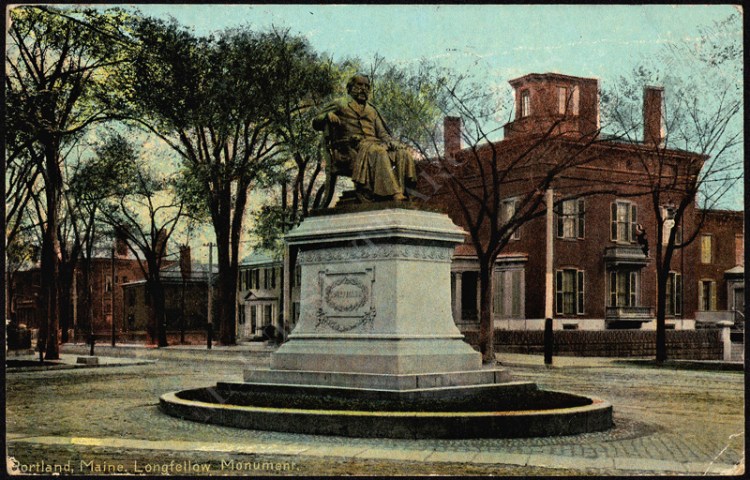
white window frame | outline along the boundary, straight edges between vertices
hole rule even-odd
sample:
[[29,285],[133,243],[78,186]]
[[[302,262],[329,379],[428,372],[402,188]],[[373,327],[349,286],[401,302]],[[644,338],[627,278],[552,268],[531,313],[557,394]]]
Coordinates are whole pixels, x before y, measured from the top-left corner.
[[[556,234],[557,238],[568,239],[585,239],[585,202],[583,198],[577,199],[567,199],[562,201],[559,206],[556,224]],[[572,235],[569,235],[566,231],[566,226],[570,227],[567,230],[572,230]]]
[[[634,243],[636,240],[636,227],[638,220],[637,209],[637,205],[632,202],[621,200],[617,200],[611,203],[610,214],[611,218],[610,226],[611,224],[610,233],[611,241],[619,243]],[[620,229],[621,225],[625,225],[625,238],[620,238]],[[621,211],[619,210],[622,206],[626,212],[626,217],[624,220],[620,218]]]
[[[494,316],[497,318],[506,318],[521,319],[525,318],[525,281],[523,268],[509,268],[511,269],[495,270],[494,275]],[[510,287],[510,292],[506,292],[506,287]]]
[[[717,282],[712,279],[702,279],[698,281],[698,293],[699,297],[698,306],[699,311],[717,311]],[[704,287],[707,283],[709,287],[708,309],[705,309],[705,304],[706,300],[704,292]]]
[[558,114],[562,115],[566,115],[568,113],[569,97],[568,98],[569,87],[565,86],[557,86],[558,104]]
[[[709,233],[705,234],[701,234],[700,251],[700,260],[701,264],[709,265],[713,263],[713,235]],[[706,249],[706,244],[705,244],[708,239],[708,249]]]
[[520,118],[525,118],[531,116],[530,93],[530,89],[524,89],[519,92],[519,102]]
[[[555,310],[557,315],[581,315],[585,314],[585,271],[573,268],[556,269],[555,276]],[[573,279],[572,283],[573,291],[568,291],[564,290],[565,284],[565,280],[562,276],[566,273],[570,274],[573,273]],[[572,295],[573,298],[572,303],[573,311],[565,312],[565,295]]]
[[[506,223],[515,215],[519,201],[517,197],[511,197],[501,201],[501,221],[504,225]],[[520,227],[517,227],[509,239],[516,240],[520,240]]]
[[[641,286],[640,272],[636,270],[611,270],[609,276],[609,300],[608,302],[610,307],[624,307],[624,308],[640,306],[641,300],[640,290]],[[626,281],[625,290],[621,292],[619,286],[620,277],[627,276]]]
[[666,311],[667,315],[676,316],[681,316],[683,288],[682,279],[682,274],[678,272],[670,271],[668,275],[666,297]]
[[[669,240],[670,228],[668,228],[668,209],[663,206],[660,209],[661,218],[663,219],[662,230],[662,244],[667,245]],[[682,232],[678,225],[672,223],[672,228],[676,229],[675,241],[678,245],[682,243]]]

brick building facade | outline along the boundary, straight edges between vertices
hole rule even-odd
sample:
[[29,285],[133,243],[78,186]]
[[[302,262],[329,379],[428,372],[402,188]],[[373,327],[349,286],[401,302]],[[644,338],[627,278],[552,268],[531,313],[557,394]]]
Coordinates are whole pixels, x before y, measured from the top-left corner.
[[[501,207],[511,215],[517,199],[534,187],[536,181],[559,161],[577,154],[581,161],[552,182],[555,202],[563,200],[553,216],[553,282],[554,328],[559,329],[655,329],[656,273],[653,257],[657,221],[644,170],[657,149],[670,175],[686,175],[684,164],[701,165],[702,159],[691,152],[654,148],[662,143],[662,90],[648,87],[644,95],[644,140],[639,143],[626,143],[604,137],[599,131],[598,81],[556,74],[532,74],[510,81],[516,92],[516,118],[505,127],[505,138],[493,145],[479,144],[462,150],[460,120],[449,117],[444,125],[446,153],[462,166],[477,158],[488,166],[494,154],[501,169],[528,152],[533,142],[545,142],[543,152],[535,162],[521,163],[506,171],[501,184]],[[514,233],[497,260],[494,273],[495,328],[517,330],[544,328],[546,253],[547,247],[546,218],[542,215],[527,222]],[[699,268],[700,242],[676,251],[671,263],[667,299],[667,329],[694,329],[697,312],[700,308]],[[455,251],[452,273],[454,316],[462,331],[478,328],[478,260],[469,239]],[[423,174],[418,188],[430,204],[442,209],[459,225],[467,229],[460,204],[439,177],[427,170]],[[742,233],[742,221],[735,221],[714,235],[727,237],[734,246],[735,236]],[[697,210],[689,206],[677,235],[694,230]],[[471,174],[453,173],[466,176],[461,181],[478,195],[481,182],[472,182]],[[652,243],[647,255],[642,245],[644,237]],[[673,200],[661,206],[665,214]],[[710,278],[718,278],[715,270]]]
[[[90,311],[94,332],[110,332],[113,318],[116,325],[123,325],[123,295],[122,286],[129,282],[144,278],[137,259],[129,258],[127,251],[118,248],[113,261],[110,254],[104,250],[97,252],[91,262],[89,274],[91,293]],[[13,276],[13,296],[9,301],[11,305],[11,319],[34,330],[38,329],[43,319],[38,301],[41,290],[41,273],[38,266],[27,270],[16,272]],[[84,293],[84,282],[83,267],[79,261],[75,274],[76,281],[71,293],[71,317],[74,323],[69,326],[69,339],[84,340],[90,331],[88,308],[89,304]],[[114,279],[112,275],[112,266],[114,262]],[[114,289],[114,305],[112,293]]]
[[[208,321],[208,266],[197,264],[191,266],[184,279],[178,263],[174,263],[162,269],[160,274],[165,296],[166,327],[169,343],[177,343],[181,330],[187,332],[186,343],[201,343],[205,341]],[[156,325],[152,302],[145,279],[140,280],[123,285],[123,293],[125,300],[122,306],[122,317],[126,320],[118,330],[123,337],[131,341],[156,342]],[[214,288],[214,300],[216,294]]]
[[699,252],[696,267],[696,287],[698,291],[698,305],[696,314],[698,319],[710,323],[718,321],[734,321],[738,328],[744,324],[744,212],[720,210],[705,211],[705,219],[697,241]]

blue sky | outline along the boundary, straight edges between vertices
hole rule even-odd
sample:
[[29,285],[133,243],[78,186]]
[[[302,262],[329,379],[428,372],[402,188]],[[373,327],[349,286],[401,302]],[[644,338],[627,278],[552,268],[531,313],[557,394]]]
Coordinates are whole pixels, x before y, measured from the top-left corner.
[[694,38],[699,27],[727,17],[735,8],[728,5],[659,5],[579,6],[557,5],[468,5],[140,5],[141,12],[158,16],[170,15],[199,34],[242,24],[263,28],[273,25],[290,28],[293,33],[304,35],[318,51],[327,53],[337,60],[352,56],[368,60],[378,53],[391,62],[408,63],[428,58],[458,69],[472,69],[503,82],[526,73],[552,71],[574,75],[600,78],[603,82],[629,71],[645,56],[655,53],[665,41]]
[[[327,54],[337,61],[356,56],[367,64],[377,53],[390,62],[405,65],[416,63],[425,58],[460,71],[469,71],[493,84],[494,89],[510,91],[508,80],[533,72],[554,72],[600,79],[600,89],[629,72],[646,58],[655,54],[669,41],[694,39],[701,28],[723,19],[737,10],[732,5],[620,5],[616,6],[596,5],[243,5],[141,5],[136,6],[144,14],[162,17],[172,16],[181,24],[202,35],[229,27],[247,25],[262,30],[273,26],[289,28],[291,33],[305,36],[316,51]],[[742,186],[738,185],[721,206],[734,209],[741,208]],[[205,248],[194,248],[197,257],[204,261]],[[211,241],[211,232],[203,232],[199,242]],[[728,32],[742,41],[742,32]]]
[[[379,5],[139,5],[139,9],[147,15],[171,16],[200,35],[238,25],[248,25],[262,30],[273,26],[289,28],[292,33],[306,37],[317,51],[328,54],[336,60],[357,56],[367,64],[377,53],[390,62],[406,65],[416,63],[425,58],[460,71],[471,71],[478,79],[486,79],[493,89],[511,95],[508,80],[533,72],[554,72],[600,79],[600,88],[607,88],[621,75],[626,75],[647,58],[657,54],[668,41],[693,41],[698,35],[701,27],[708,27],[736,12],[738,7],[729,5]],[[739,183],[721,204],[727,208],[741,208],[742,189]],[[724,32],[742,42],[742,32]]]

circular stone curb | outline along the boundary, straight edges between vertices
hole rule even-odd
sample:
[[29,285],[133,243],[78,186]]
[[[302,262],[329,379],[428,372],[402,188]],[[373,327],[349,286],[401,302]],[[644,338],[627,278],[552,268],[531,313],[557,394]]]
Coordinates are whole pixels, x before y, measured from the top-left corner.
[[613,426],[612,405],[607,401],[594,397],[588,397],[593,403],[583,406],[541,410],[467,412],[429,412],[321,410],[267,407],[242,406],[225,403],[212,403],[178,398],[179,392],[171,392],[160,396],[160,409],[168,415],[194,421],[240,428],[281,432],[354,437],[383,438],[510,438],[570,435],[606,430]]

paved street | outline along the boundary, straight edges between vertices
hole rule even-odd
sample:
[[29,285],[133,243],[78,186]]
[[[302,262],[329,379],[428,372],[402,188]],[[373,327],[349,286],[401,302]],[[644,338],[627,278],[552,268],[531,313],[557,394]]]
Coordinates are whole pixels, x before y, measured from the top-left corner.
[[56,468],[65,473],[125,472],[158,474],[269,475],[432,475],[526,475],[737,474],[744,471],[744,376],[742,372],[656,368],[608,359],[555,358],[556,367],[544,368],[541,357],[518,355],[499,355],[518,380],[536,381],[542,388],[563,390],[602,397],[614,405],[615,427],[611,431],[556,438],[462,440],[401,440],[341,438],[253,431],[193,423],[166,416],[157,409],[158,397],[165,392],[211,385],[218,381],[238,381],[246,367],[267,365],[267,356],[253,355],[244,362],[233,360],[208,362],[159,360],[150,364],[33,371],[10,371],[7,375],[7,416],[8,452],[21,472],[34,473]]

